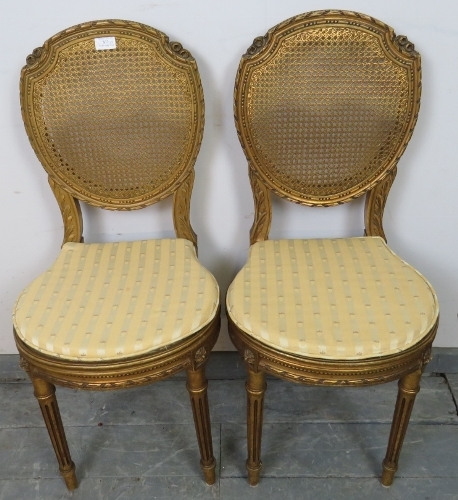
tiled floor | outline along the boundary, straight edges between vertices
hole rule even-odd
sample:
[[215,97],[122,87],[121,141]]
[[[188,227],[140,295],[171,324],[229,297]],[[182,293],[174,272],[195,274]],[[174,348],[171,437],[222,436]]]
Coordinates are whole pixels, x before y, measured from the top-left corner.
[[209,488],[202,479],[191,412],[183,376],[137,389],[109,392],[87,392],[58,388],[58,399],[80,485],[74,493],[68,493],[59,475],[57,465],[31,385],[17,366],[17,356],[0,356],[0,500],[68,499],[100,500],[185,499],[246,499],[317,500],[334,499],[458,500],[458,418],[453,393],[458,398],[458,372],[445,351],[431,364],[431,370],[446,367],[451,372],[440,375],[425,373],[402,452],[398,474],[391,489],[382,487],[379,481],[397,389],[395,383],[364,389],[306,387],[269,378],[266,396],[262,480],[256,488],[248,486],[244,465],[246,452],[245,435],[245,399],[243,371],[235,353],[216,353],[209,365],[209,394],[218,477],[217,484]]

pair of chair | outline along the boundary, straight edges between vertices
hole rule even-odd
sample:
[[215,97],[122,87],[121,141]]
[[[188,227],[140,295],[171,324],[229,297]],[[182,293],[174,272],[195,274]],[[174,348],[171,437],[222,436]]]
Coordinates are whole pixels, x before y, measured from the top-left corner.
[[[339,11],[320,11],[301,15],[281,23],[254,41],[241,61],[235,83],[235,123],[247,159],[255,206],[249,259],[228,290],[226,305],[230,335],[247,366],[248,424],[248,480],[253,486],[259,479],[265,373],[304,384],[365,386],[399,379],[399,390],[382,477],[385,486],[392,482],[423,368],[429,360],[438,320],[438,303],[429,282],[387,248],[382,225],[383,210],[399,159],[414,129],[420,101],[420,59],[412,44],[384,24],[366,15]],[[146,384],[186,371],[202,466],[208,485],[216,480],[204,366],[220,329],[219,288],[214,278],[196,259],[197,238],[191,227],[189,212],[195,162],[201,142],[204,123],[204,99],[196,62],[188,51],[157,30],[138,23],[110,20],[86,23],[58,33],[28,57],[20,83],[22,115],[29,139],[48,176],[64,220],[64,243],[55,263],[21,293],[13,313],[15,337],[23,368],[29,373],[67,488],[76,488],[77,482],[55,396],[55,385],[84,389],[116,389]],[[314,206],[336,205],[366,194],[364,238],[268,241],[271,216],[271,191],[293,202]],[[173,195],[173,218],[177,239],[85,244],[79,200],[112,211],[139,209]]]

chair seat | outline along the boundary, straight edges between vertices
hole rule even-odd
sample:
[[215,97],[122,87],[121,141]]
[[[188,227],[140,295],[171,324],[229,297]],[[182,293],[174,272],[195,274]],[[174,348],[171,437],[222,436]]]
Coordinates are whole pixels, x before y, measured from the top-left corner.
[[363,237],[359,238],[261,241],[252,245],[248,261],[236,277],[229,289],[227,297],[227,312],[237,327],[261,342],[286,353],[323,359],[345,360],[371,358],[397,353],[407,349],[419,341],[430,331],[438,316],[438,302],[432,287],[423,276],[393,253],[380,237]]
[[14,308],[13,319],[17,334],[27,345],[46,354],[73,360],[105,360],[126,358],[166,347],[199,331],[216,316],[219,303],[219,289],[214,277],[198,262],[193,244],[184,238],[95,244],[66,243],[51,268],[32,282],[21,294]]

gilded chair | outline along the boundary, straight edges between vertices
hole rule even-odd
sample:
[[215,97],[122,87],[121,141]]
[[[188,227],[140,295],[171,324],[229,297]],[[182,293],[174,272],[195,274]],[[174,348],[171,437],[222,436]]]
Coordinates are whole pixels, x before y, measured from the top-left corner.
[[[399,379],[399,390],[381,479],[384,486],[392,483],[423,368],[429,360],[438,322],[438,303],[432,287],[418,272],[395,255],[386,244],[382,218],[388,193],[396,174],[397,164],[412,134],[420,104],[420,56],[405,36],[396,36],[392,28],[366,15],[341,11],[319,11],[296,16],[270,29],[265,36],[256,38],[240,61],[235,85],[235,122],[240,141],[247,159],[255,209],[254,221],[250,234],[251,245],[248,260],[228,289],[227,308],[231,338],[244,360],[248,372],[246,385],[247,399],[248,478],[251,485],[258,484],[261,466],[261,439],[266,373],[298,383],[328,386],[365,386]],[[268,241],[271,218],[271,192],[292,202],[313,207],[338,205],[365,194],[365,236],[356,238],[287,240]]]
[[[213,454],[204,366],[218,335],[220,324],[218,285],[212,275],[197,261],[196,236],[191,227],[189,213],[195,161],[200,147],[204,124],[204,105],[202,88],[196,62],[188,51],[159,31],[134,22],[109,20],[84,23],[58,33],[27,57],[27,64],[22,70],[20,88],[22,115],[30,142],[45,170],[63,216],[64,236],[62,250],[53,265],[22,292],[14,308],[14,333],[22,365],[31,378],[61,471],[69,490],[77,487],[75,467],[70,455],[55,395],[55,385],[92,390],[108,390],[149,384],[185,370],[205,480],[209,485],[215,482],[215,459]],[[109,243],[84,243],[82,219],[79,201],[109,210],[131,210],[145,207],[173,195],[173,219],[177,238]]]

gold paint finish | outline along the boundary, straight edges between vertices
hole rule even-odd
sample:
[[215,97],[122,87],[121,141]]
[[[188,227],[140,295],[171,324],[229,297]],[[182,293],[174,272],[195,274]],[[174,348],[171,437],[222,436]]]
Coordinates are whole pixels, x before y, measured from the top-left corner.
[[388,446],[385,458],[383,462],[383,471],[381,481],[384,486],[389,486],[392,484],[398,465],[399,456],[416,396],[420,389],[421,369],[411,373],[399,380],[399,389]]
[[272,217],[272,208],[270,194],[269,190],[263,182],[259,178],[256,172],[253,168],[249,168],[249,175],[254,199],[255,213],[255,217],[250,232],[250,244],[253,244],[258,241],[263,241],[267,239],[270,230]]
[[265,375],[263,371],[255,371],[248,367],[248,375],[246,384],[247,400],[247,429],[248,451],[248,457],[246,463],[248,474],[248,480],[250,485],[255,486],[259,481],[259,477],[262,466],[261,458],[261,445],[263,416],[264,396],[266,388]]
[[[187,374],[187,387],[190,397],[201,457],[201,465],[207,484],[214,484],[216,479],[215,472],[215,468],[216,462],[213,453],[211,434],[209,410],[207,395],[207,391],[208,383],[202,366],[195,370],[188,369]],[[196,362],[201,363],[205,357],[206,349],[203,347],[196,352],[195,356]]]
[[[329,10],[310,12],[287,20],[269,30],[265,36],[256,38],[241,60],[235,82],[234,105],[236,128],[249,165],[249,175],[254,198],[255,214],[250,234],[250,244],[268,239],[272,214],[270,191],[296,203],[313,206],[329,206],[347,202],[366,193],[365,220],[365,235],[385,237],[382,220],[388,194],[395,177],[397,164],[412,134],[419,110],[421,83],[420,56],[405,36],[396,36],[392,28],[369,16],[353,12]],[[358,360],[324,359],[303,356],[267,345],[237,327],[228,310],[229,333],[247,368],[248,481],[252,485],[258,484],[261,467],[261,439],[265,373],[298,383],[332,386],[367,386],[399,379],[399,390],[386,457],[383,464],[382,484],[388,485],[392,482],[423,368],[428,363],[438,324],[437,319],[426,335],[410,347],[394,354]]]
[[[165,34],[142,24],[117,20],[87,22],[58,33],[27,57],[27,65],[22,69],[20,89],[22,116],[32,146],[49,176],[49,183],[56,197],[64,223],[64,242],[83,242],[83,225],[79,200],[103,208],[121,210],[139,209],[173,195],[173,218],[177,237],[189,239],[196,246],[197,240],[190,223],[189,211],[194,175],[194,164],[201,144],[204,122],[204,101],[197,65],[190,53],[177,42],[170,42]],[[215,466],[204,368],[220,329],[220,307],[211,322],[194,334],[163,348],[124,359],[105,361],[68,360],[45,354],[27,344],[14,332],[22,366],[31,378],[67,489],[77,488],[77,482],[56,399],[54,384],[78,389],[107,390],[139,386],[167,378],[183,370],[187,370],[189,391],[205,480],[209,484],[215,483]],[[116,49],[96,51],[94,37],[116,37]]]
[[64,237],[62,245],[68,242],[74,242],[78,243],[83,242],[83,222],[81,209],[78,199],[74,198],[70,193],[61,187],[50,177],[48,177],[48,181],[58,203],[64,223]]
[[178,238],[183,238],[193,242],[197,250],[197,235],[193,230],[190,221],[190,205],[192,189],[195,175],[193,170],[191,170],[188,176],[178,188],[173,195],[173,204],[174,202],[173,217],[175,231]]
[[383,214],[389,192],[397,173],[397,167],[394,167],[383,180],[366,194],[365,205],[365,236],[379,236],[386,241],[386,238],[383,227]]
[[38,401],[44,418],[59,465],[59,469],[69,490],[75,489],[78,485],[75,472],[75,465],[71,459],[56,398],[55,395],[55,386],[44,380],[39,378],[32,378],[33,385],[35,390],[34,394]]

